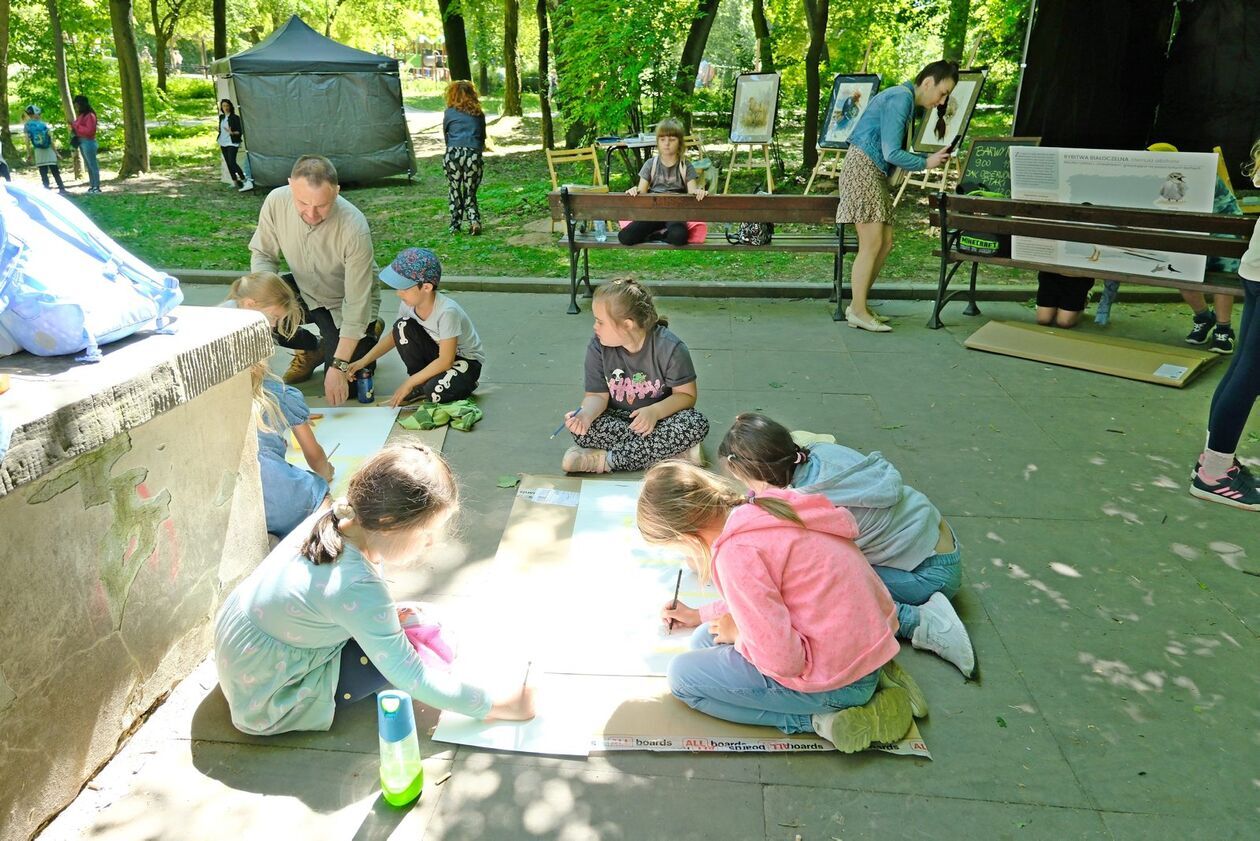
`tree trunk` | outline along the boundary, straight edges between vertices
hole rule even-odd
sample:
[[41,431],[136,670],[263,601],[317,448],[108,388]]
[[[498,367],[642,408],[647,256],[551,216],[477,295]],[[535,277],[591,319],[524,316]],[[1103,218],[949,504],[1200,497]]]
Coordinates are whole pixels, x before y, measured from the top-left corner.
[[[19,155],[13,143],[9,118],[8,81],[8,55],[11,9],[10,0],[0,0],[0,157],[17,162]],[[539,0],[541,9],[544,0]]]
[[820,88],[819,65],[824,50],[829,6],[829,0],[804,0],[807,22],[810,35],[805,64],[806,80],[806,111],[803,146],[805,169],[812,169],[817,161],[818,124],[820,104]]
[[226,0],[213,0],[212,10],[213,26],[213,54],[215,59],[227,57],[226,8]]
[[155,39],[155,49],[154,64],[157,78],[156,83],[158,89],[165,93],[167,89],[167,63],[168,59],[167,48],[168,39],[163,35],[157,0],[149,0],[149,6]]
[[505,116],[522,116],[521,89],[518,62],[518,36],[520,9],[518,0],[504,0],[505,17],[504,22],[504,41],[505,87],[501,112]]
[[950,0],[949,12],[943,35],[943,57],[947,60],[961,62],[965,45],[968,23],[970,4],[971,0]]
[[120,178],[130,177],[148,171],[149,161],[141,72],[136,43],[132,0],[109,0],[110,15],[120,79],[124,137],[124,151],[119,173]]
[[[46,0],[53,39],[56,82],[68,129],[75,116],[68,80],[63,28],[61,23],[57,0]],[[77,181],[81,177],[82,171],[79,156],[73,145],[70,150],[73,164],[74,176]],[[6,110],[3,115],[6,121],[8,115]],[[72,136],[74,131],[70,130]]]
[[[542,118],[542,141],[544,149],[554,149],[555,135],[551,109],[549,46],[550,36],[548,20],[547,0],[537,0],[536,9],[539,37],[539,93]],[[6,4],[9,0],[0,0]]]
[[752,11],[753,28],[757,43],[757,49],[761,64],[760,72],[769,73],[775,70],[769,27],[765,14],[764,5],[764,0],[753,0]]
[[673,110],[682,117],[686,129],[690,131],[691,119],[690,103],[698,70],[718,8],[720,0],[699,0],[681,56],[679,68],[675,82],[679,98]]
[[464,20],[461,14],[449,12],[453,0],[438,0],[439,9],[441,14],[447,54],[447,66],[452,80],[472,80],[472,72]]

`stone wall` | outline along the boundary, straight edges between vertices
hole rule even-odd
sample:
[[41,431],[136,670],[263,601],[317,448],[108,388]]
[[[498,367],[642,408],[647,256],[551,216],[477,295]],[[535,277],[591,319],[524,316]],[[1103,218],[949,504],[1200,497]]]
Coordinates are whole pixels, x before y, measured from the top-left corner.
[[256,314],[226,310],[178,308],[175,335],[137,337],[105,347],[105,360],[94,366],[22,355],[0,359],[0,371],[13,374],[13,389],[0,398],[0,410],[17,430],[0,468],[0,683],[0,839],[24,839],[72,799],[142,714],[183,678],[210,648],[212,619],[222,598],[265,554],[267,547],[251,412],[250,365],[272,353],[269,331]]

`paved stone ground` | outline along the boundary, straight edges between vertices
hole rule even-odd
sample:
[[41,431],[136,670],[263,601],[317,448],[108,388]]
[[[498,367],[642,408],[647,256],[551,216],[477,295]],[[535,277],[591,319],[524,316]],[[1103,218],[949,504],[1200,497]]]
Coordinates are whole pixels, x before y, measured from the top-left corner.
[[[1027,307],[993,302],[974,320],[950,307],[944,331],[926,330],[926,303],[888,302],[896,333],[876,336],[834,324],[823,302],[664,299],[660,307],[691,347],[699,374],[700,407],[711,419],[710,453],[736,411],[760,408],[794,428],[828,431],[856,449],[880,449],[947,514],[964,547],[966,578],[956,602],[975,640],[983,681],[968,684],[945,662],[913,650],[902,656],[929,696],[932,714],[921,726],[935,761],[872,755],[602,755],[584,761],[478,751],[424,741],[428,786],[417,808],[395,813],[377,796],[377,739],[371,703],[344,712],[330,732],[255,739],[233,731],[209,661],[187,680],[44,838],[558,839],[797,839],[978,838],[1219,839],[1253,837],[1260,801],[1260,640],[1260,518],[1188,497],[1186,477],[1202,441],[1208,400],[1223,364],[1182,391],[969,351],[960,342],[986,318],[1029,319]],[[464,527],[454,551],[399,579],[399,594],[457,601],[495,583],[486,576],[513,498],[494,482],[504,472],[556,473],[565,442],[546,438],[578,395],[590,315],[566,316],[561,296],[466,293],[459,295],[481,330],[491,359],[478,398],[488,414],[472,434],[450,433],[444,449],[466,489]],[[1112,333],[1178,343],[1186,327],[1184,307],[1120,305]],[[1260,422],[1253,418],[1242,452],[1260,457]],[[223,287],[189,288],[194,304],[218,301]],[[387,394],[398,371],[386,366],[376,387]]]

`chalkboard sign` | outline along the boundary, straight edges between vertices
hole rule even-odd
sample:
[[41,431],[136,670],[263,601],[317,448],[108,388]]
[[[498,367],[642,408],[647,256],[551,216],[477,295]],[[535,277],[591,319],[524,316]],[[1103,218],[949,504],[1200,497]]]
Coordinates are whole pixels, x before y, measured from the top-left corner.
[[1009,149],[1013,146],[1039,146],[1040,137],[987,137],[973,139],[964,166],[958,187],[958,193],[966,193],[976,190],[998,193],[1007,198],[1011,196]]

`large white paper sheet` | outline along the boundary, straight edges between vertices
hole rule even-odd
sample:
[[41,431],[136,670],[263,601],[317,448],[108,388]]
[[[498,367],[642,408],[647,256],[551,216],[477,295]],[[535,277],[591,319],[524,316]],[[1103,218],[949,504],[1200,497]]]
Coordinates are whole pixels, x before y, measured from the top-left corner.
[[[351,476],[367,458],[383,448],[392,428],[398,412],[398,408],[380,407],[338,407],[316,409],[310,422],[317,438],[326,453],[332,453],[330,460],[335,470],[330,493],[335,498],[344,494]],[[286,456],[288,462],[302,468],[307,467],[300,449],[290,433],[290,446]]]
[[[1172,211],[1211,213],[1216,181],[1217,155],[1213,153],[1177,153],[1020,146],[1010,148],[1012,199]],[[1147,249],[1114,247],[1017,236],[1012,237],[1012,259],[1103,271],[1203,281],[1207,257]]]

